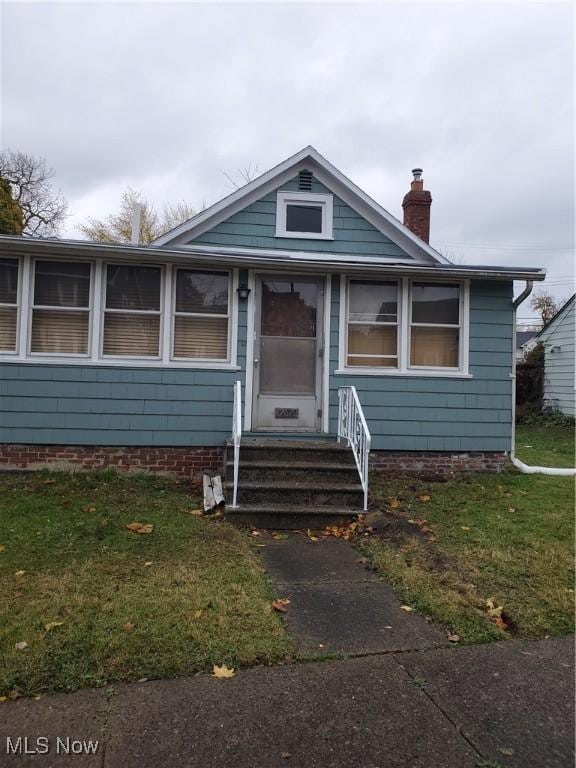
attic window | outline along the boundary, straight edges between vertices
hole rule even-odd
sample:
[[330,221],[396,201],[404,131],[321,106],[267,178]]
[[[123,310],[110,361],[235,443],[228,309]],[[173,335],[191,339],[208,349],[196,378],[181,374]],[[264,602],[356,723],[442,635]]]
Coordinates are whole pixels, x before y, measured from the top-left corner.
[[300,191],[312,191],[312,183],[313,177],[312,172],[305,170],[301,170],[299,176],[298,187]]
[[276,226],[276,237],[315,239],[333,239],[333,200],[332,195],[301,192],[277,192]]

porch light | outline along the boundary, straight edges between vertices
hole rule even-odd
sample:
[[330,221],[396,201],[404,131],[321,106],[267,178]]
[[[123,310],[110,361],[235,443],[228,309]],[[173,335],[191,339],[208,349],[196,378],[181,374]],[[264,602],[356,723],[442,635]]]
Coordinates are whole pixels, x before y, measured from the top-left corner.
[[242,286],[237,288],[237,292],[240,299],[244,300],[248,299],[249,296],[251,292],[250,288],[246,286]]

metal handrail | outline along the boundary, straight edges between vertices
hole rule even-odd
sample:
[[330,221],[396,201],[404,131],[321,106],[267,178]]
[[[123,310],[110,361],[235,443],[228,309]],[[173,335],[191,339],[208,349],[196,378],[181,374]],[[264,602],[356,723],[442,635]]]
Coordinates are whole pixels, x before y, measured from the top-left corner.
[[338,389],[339,408],[338,417],[338,442],[345,440],[353,452],[364,493],[364,511],[367,511],[368,494],[369,458],[371,437],[355,386],[346,386]]
[[237,507],[238,478],[239,474],[239,467],[240,447],[242,432],[242,417],[241,394],[241,381],[236,381],[234,385],[233,420],[232,431],[232,440],[234,448],[233,488],[233,493],[232,508]]

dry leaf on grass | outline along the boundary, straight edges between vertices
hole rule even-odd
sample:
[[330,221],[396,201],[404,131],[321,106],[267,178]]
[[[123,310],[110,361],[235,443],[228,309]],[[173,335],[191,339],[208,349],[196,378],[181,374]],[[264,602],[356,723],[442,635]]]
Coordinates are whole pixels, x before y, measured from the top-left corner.
[[135,625],[134,624],[130,622],[126,622],[122,627],[125,632],[129,632],[128,633],[133,631]]
[[431,500],[431,496],[427,494],[424,494],[416,496],[417,500],[421,502],[428,502]]
[[6,550],[6,546],[4,545],[0,545],[0,552],[4,552]]
[[54,622],[49,622],[44,625],[46,632],[48,632],[55,628],[60,626],[64,624],[64,621],[52,621]]
[[198,609],[200,610],[196,610],[193,615],[195,619],[199,619],[202,617],[203,613],[203,609]]
[[153,565],[153,561],[147,561],[144,563],[144,567],[149,567]]
[[24,650],[28,647],[28,643],[25,641],[20,641],[15,644],[15,649],[20,650]]
[[18,570],[15,574],[16,577],[20,577],[24,575],[25,575],[26,571],[24,570]]
[[272,602],[272,607],[276,610],[284,613],[288,610],[287,606],[290,604],[290,600],[286,598],[280,598]]
[[96,512],[96,507],[90,506],[83,508],[83,510],[82,511],[90,513]]
[[397,497],[393,497],[388,499],[388,504],[391,509],[398,509],[400,506],[400,501]]
[[149,534],[153,532],[154,526],[151,524],[146,524],[139,522],[134,522],[124,526],[131,531],[140,534]]
[[213,665],[213,669],[212,676],[219,678],[230,678],[236,675],[234,668],[229,668],[224,664],[220,666],[216,665]]
[[194,509],[189,512],[190,515],[199,517],[203,516],[204,512],[202,509]]
[[401,605],[400,608],[402,611],[407,612],[413,612],[413,608],[409,606],[405,605]]
[[54,484],[56,481],[53,479],[47,479],[43,481],[43,484]]
[[447,638],[449,642],[454,643],[455,643],[459,642],[460,638],[457,634],[450,632],[447,633]]

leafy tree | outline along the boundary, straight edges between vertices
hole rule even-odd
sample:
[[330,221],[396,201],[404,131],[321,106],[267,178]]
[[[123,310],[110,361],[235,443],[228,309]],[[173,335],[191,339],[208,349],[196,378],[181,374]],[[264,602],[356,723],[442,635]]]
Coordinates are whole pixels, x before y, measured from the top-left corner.
[[52,236],[57,234],[67,215],[67,205],[59,190],[54,190],[51,181],[55,175],[54,170],[46,166],[46,160],[22,152],[8,149],[0,153],[0,177],[9,183],[12,197],[20,207],[23,224],[22,234],[34,236]]
[[164,206],[161,212],[157,212],[152,204],[143,197],[141,192],[128,188],[122,195],[120,209],[117,214],[111,214],[104,219],[89,218],[85,224],[81,225],[80,229],[87,238],[94,241],[114,243],[131,243],[133,209],[135,204],[141,205],[140,244],[146,245],[193,216],[196,212],[191,206],[184,202]]
[[21,235],[24,227],[22,212],[21,208],[12,196],[10,183],[6,180],[0,177],[0,234]]
[[543,324],[546,325],[554,316],[562,305],[562,303],[558,301],[551,295],[544,290],[540,290],[534,294],[531,300],[531,306],[533,310],[539,314]]

